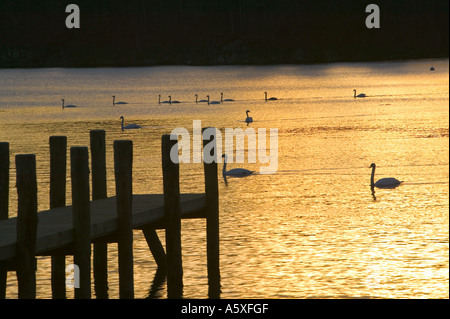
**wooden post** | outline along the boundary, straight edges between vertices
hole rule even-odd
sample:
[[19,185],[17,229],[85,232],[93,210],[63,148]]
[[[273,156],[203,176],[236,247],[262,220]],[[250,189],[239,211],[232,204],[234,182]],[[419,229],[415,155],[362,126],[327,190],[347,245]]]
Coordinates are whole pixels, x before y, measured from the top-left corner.
[[132,170],[133,148],[132,140],[118,140],[114,142],[114,162],[116,186],[116,201],[117,209],[118,231],[119,282],[119,292],[120,298],[130,299],[134,298],[133,259],[133,242],[132,219]]
[[79,283],[80,287],[75,289],[75,299],[89,299],[91,296],[91,280],[90,267],[91,249],[90,226],[90,205],[89,182],[88,151],[87,147],[71,147],[70,151],[71,165],[72,193],[73,224],[74,230],[74,262],[79,268],[80,274]]
[[164,199],[164,210],[166,226],[166,243],[167,265],[167,282],[168,298],[182,298],[183,290],[183,278],[181,243],[181,212],[180,199],[179,176],[178,151],[173,152],[175,158],[171,159],[171,148],[177,144],[177,140],[171,140],[169,135],[162,135],[162,163],[163,177]]
[[[66,181],[67,159],[67,137],[63,136],[51,136],[49,140],[50,148],[50,209],[60,207],[64,207],[66,204]],[[52,271],[51,275],[52,295],[54,299],[66,299],[65,266],[65,254],[56,254],[51,256],[51,267]]]
[[9,174],[10,164],[9,155],[10,157],[9,150],[9,143],[1,142],[0,145],[0,220],[4,219],[8,219],[9,199]]
[[16,180],[18,200],[17,229],[17,248],[16,259],[17,269],[16,269],[20,299],[36,299],[36,261],[35,257],[36,239],[38,218],[37,213],[37,190],[36,167],[36,158],[34,154],[24,154],[15,156],[16,164]]
[[[9,168],[10,164],[9,153],[9,143],[4,142],[0,142],[0,220],[8,219],[9,201]],[[0,267],[0,299],[5,299],[6,297],[7,270]]]
[[[217,169],[217,162],[215,161],[208,163],[204,161],[205,188],[207,204],[207,255],[208,277],[208,282],[209,288],[208,292],[210,300],[220,298],[220,264],[219,259],[220,255],[219,246],[219,199]],[[204,147],[210,143],[216,143],[216,136],[211,132],[205,132],[206,129],[203,129],[203,139]],[[216,150],[216,147],[210,147],[211,151]],[[217,158],[216,154],[208,154]]]
[[[107,197],[107,187],[106,164],[106,151],[105,130],[91,130],[90,135],[91,161],[92,175],[92,200],[102,199]],[[94,284],[96,297],[99,299],[108,299],[108,281],[107,258],[107,240],[97,240],[93,246],[94,253],[93,260]]]
[[153,227],[148,226],[142,228],[143,233],[145,237],[147,243],[154,258],[160,272],[166,273],[167,269],[166,258],[165,250],[164,249],[156,231]]

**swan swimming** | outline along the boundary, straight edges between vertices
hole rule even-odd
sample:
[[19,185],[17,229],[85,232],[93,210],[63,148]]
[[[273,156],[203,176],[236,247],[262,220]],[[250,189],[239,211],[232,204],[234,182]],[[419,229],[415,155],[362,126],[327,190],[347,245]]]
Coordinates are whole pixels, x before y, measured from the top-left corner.
[[207,101],[208,105],[213,104],[220,104],[220,102],[218,101],[210,101],[210,97],[211,96],[207,95]]
[[176,100],[172,101],[172,97],[171,96],[167,96],[169,97],[169,104],[176,103],[181,103],[181,102]]
[[115,102],[115,97],[113,94],[112,98],[113,96],[113,106],[117,104],[118,105],[129,104],[127,102],[119,101],[120,102]]
[[251,110],[246,110],[246,117],[245,121],[247,124],[248,126],[248,124],[253,122],[253,118],[248,116],[248,114],[250,111]]
[[265,101],[272,100],[278,100],[278,98],[274,97],[267,98],[267,92],[264,92],[265,96]]
[[354,98],[362,98],[366,97],[366,94],[362,93],[358,94],[357,96],[356,93],[356,89],[352,90],[354,91]]
[[161,101],[161,95],[159,95],[159,97],[158,104],[165,103],[169,103],[169,101],[168,100],[164,101]]
[[374,183],[374,178],[376,165],[373,162],[370,166],[371,169],[372,167],[371,180],[371,188],[373,189],[374,187],[381,188],[394,188],[400,185],[403,181],[400,181],[395,178],[383,178]]
[[75,105],[64,105],[64,101],[66,100],[62,99],[61,98],[62,102],[62,109],[67,108],[73,108],[78,106]]
[[223,170],[222,171],[224,178],[225,176],[240,177],[245,177],[253,174],[255,172],[245,169],[241,168],[237,168],[226,171],[227,157],[226,153],[221,156],[224,158]]
[[141,126],[137,124],[129,124],[125,126],[124,125],[124,117],[122,116],[120,117],[121,121],[121,128],[123,132],[126,129],[137,129],[141,128]]
[[209,101],[205,99],[199,100],[198,99],[198,94],[195,94],[195,101],[196,103],[201,102],[207,102]]
[[233,99],[223,99],[223,93],[221,93],[221,102],[236,101]]

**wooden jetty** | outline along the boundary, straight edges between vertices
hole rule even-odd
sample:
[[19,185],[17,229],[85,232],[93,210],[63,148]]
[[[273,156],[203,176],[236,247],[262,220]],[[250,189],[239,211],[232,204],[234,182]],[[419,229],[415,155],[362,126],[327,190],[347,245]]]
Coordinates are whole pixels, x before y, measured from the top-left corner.
[[[181,250],[181,218],[206,218],[207,243],[208,293],[210,298],[220,298],[219,239],[219,219],[217,163],[204,163],[205,183],[205,193],[180,194],[179,179],[179,164],[172,162],[169,151],[178,142],[167,135],[162,136],[162,163],[164,194],[132,194],[132,179],[133,143],[129,140],[114,140],[114,170],[117,195],[107,198],[106,185],[106,153],[105,132],[101,130],[90,131],[91,168],[88,162],[88,147],[70,147],[72,195],[72,206],[66,206],[67,137],[63,136],[50,136],[50,210],[37,212],[36,158],[34,154],[20,154],[15,156],[18,203],[17,217],[8,218],[8,212],[10,155],[8,143],[0,143],[0,299],[6,297],[6,271],[16,271],[18,284],[19,299],[36,299],[36,256],[51,256],[52,297],[56,299],[66,298],[66,274],[65,255],[72,255],[77,269],[77,282],[75,286],[75,299],[92,299],[91,288],[93,284],[96,298],[108,298],[107,265],[107,244],[113,242],[118,243],[119,298],[134,298],[133,249],[133,229],[142,230],[159,270],[163,270],[167,277],[167,298],[183,298],[183,272]],[[155,229],[166,229],[165,249],[158,237]],[[215,143],[215,138],[211,135],[203,144]],[[92,270],[95,283],[90,283]],[[90,175],[92,184],[92,200],[90,189]],[[94,260],[91,266],[91,254]]]

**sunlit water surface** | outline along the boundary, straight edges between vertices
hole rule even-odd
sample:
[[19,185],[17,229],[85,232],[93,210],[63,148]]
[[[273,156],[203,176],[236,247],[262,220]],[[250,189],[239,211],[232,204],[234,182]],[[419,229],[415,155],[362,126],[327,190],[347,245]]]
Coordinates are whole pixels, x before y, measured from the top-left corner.
[[[244,179],[228,179],[228,186],[219,175],[222,298],[449,298],[449,80],[448,59],[395,62],[296,66],[176,67],[82,69],[30,69],[0,70],[0,141],[11,142],[11,216],[17,212],[14,157],[18,153],[37,153],[39,210],[48,209],[49,167],[48,139],[53,135],[67,135],[69,146],[89,146],[89,130],[105,129],[107,139],[108,195],[114,195],[112,142],[117,139],[132,139],[134,144],[134,162],[133,185],[135,193],[162,192],[160,138],[176,127],[183,127],[192,132],[193,120],[201,120],[204,127],[245,128],[245,111],[250,109],[254,121],[249,128],[278,128],[278,168],[275,174],[250,176]],[[206,238],[204,220],[187,220],[182,222],[184,279],[184,297],[189,298],[207,298]],[[136,298],[166,297],[166,283],[153,285],[156,266],[142,234],[135,230],[135,294]],[[204,192],[202,164],[181,164],[181,192]],[[41,256],[38,261],[38,298],[51,298],[50,258]],[[395,177],[405,182],[399,188],[370,192],[371,162],[377,163],[376,177]],[[109,295],[118,299],[117,248],[112,243],[109,247]],[[202,99],[220,100],[220,92],[236,101],[217,105],[195,104],[195,93]],[[17,283],[14,273],[9,273],[7,297],[17,298]],[[119,118],[123,114],[126,123],[137,123],[144,127],[139,130],[121,132]],[[248,162],[246,151],[245,163],[229,163],[229,168],[242,167],[257,170],[266,164]],[[158,94],[165,101],[170,95],[181,104],[158,104]],[[61,98],[68,104],[77,104],[77,108],[61,110]],[[112,106],[112,95],[130,104]],[[369,96],[362,99],[353,99],[353,89]],[[264,102],[264,91],[280,100]],[[68,205],[71,199],[69,182],[67,191]],[[158,232],[163,242],[165,232]]]

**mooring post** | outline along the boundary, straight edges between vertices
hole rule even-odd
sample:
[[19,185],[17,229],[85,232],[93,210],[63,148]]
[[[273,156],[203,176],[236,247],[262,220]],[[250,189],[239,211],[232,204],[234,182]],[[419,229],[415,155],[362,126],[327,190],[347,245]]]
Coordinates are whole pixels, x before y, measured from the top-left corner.
[[167,273],[166,254],[161,242],[155,229],[151,226],[147,226],[142,228],[143,233],[149,248],[154,258],[157,265],[159,271],[163,273]]
[[15,156],[16,168],[16,181],[18,201],[17,228],[16,264],[17,266],[16,271],[18,283],[18,291],[19,299],[36,299],[36,261],[35,257],[37,226],[38,222],[37,209],[37,188],[36,165],[36,158],[34,154],[23,154]]
[[[0,220],[8,219],[9,197],[9,168],[10,164],[9,153],[9,143],[5,142],[0,142]],[[2,268],[0,264],[0,299],[5,299],[6,297],[7,270]]]
[[71,167],[72,193],[73,224],[74,232],[74,264],[78,266],[79,270],[79,288],[75,288],[75,299],[87,299],[91,298],[91,275],[90,271],[91,267],[90,263],[91,253],[90,222],[90,204],[89,181],[88,151],[87,147],[71,147],[70,151]]
[[133,241],[132,218],[132,173],[133,151],[133,145],[131,140],[116,140],[114,143],[114,164],[116,188],[117,222],[118,220],[118,244],[119,278],[119,295],[121,299],[134,299],[133,261]]
[[[92,180],[92,200],[102,199],[107,197],[107,187],[106,164],[106,147],[105,130],[90,130],[90,137],[91,158]],[[93,249],[93,266],[94,278],[95,294],[98,299],[108,299],[108,281],[107,258],[107,240],[98,240],[94,242]]]
[[9,155],[10,157],[9,150],[9,143],[4,142],[0,142],[0,220],[4,219],[8,219],[9,199],[9,174],[10,162]]
[[[67,159],[67,137],[63,136],[52,136],[49,138],[50,152],[50,209],[60,207],[64,207],[66,204],[66,181]],[[51,255],[51,275],[52,297],[55,299],[66,299],[65,266],[65,255],[61,253],[59,254]]]
[[[209,145],[206,149],[211,150],[210,154],[203,154],[206,199],[207,203],[207,218],[207,256],[208,278],[208,292],[209,298],[214,299],[220,298],[220,266],[219,262],[220,258],[219,243],[219,199],[217,169],[217,154],[212,153],[217,149],[215,143],[216,143],[215,128],[204,128],[202,133],[204,148]],[[208,145],[213,142],[215,144]]]
[[177,146],[177,140],[171,140],[169,135],[162,135],[162,163],[163,179],[164,201],[164,210],[166,226],[166,244],[167,266],[167,288],[168,298],[174,299],[178,298],[182,298],[183,290],[183,274],[182,263],[181,240],[181,213],[180,198],[179,175],[178,151],[172,153],[172,159],[171,154],[172,147]]

